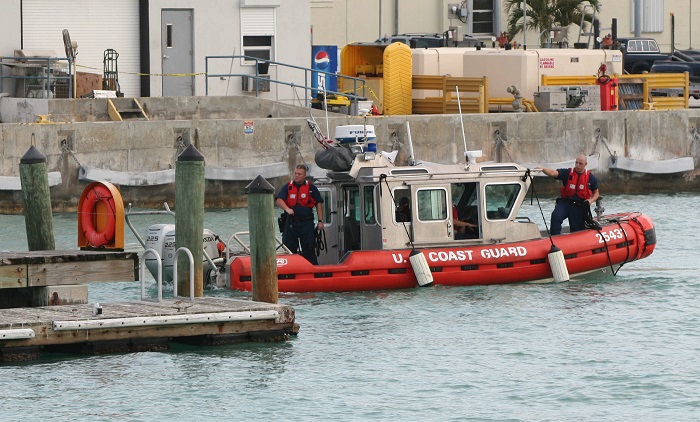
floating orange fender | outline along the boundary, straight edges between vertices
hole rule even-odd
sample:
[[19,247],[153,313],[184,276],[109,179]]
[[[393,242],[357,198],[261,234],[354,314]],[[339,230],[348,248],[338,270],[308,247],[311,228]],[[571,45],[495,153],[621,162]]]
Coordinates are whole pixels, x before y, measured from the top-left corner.
[[122,198],[117,188],[109,182],[91,182],[84,190],[81,196],[78,208],[78,243],[81,248],[97,248],[101,247],[113,249],[123,249],[124,243],[124,211]]

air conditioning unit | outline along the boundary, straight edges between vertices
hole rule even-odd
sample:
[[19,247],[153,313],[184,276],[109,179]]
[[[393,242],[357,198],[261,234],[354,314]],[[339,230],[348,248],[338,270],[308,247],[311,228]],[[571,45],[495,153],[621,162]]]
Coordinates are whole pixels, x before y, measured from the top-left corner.
[[252,76],[242,76],[242,90],[245,92],[256,92],[256,81],[257,83],[257,92],[270,92],[270,79],[269,75],[259,75],[258,79]]

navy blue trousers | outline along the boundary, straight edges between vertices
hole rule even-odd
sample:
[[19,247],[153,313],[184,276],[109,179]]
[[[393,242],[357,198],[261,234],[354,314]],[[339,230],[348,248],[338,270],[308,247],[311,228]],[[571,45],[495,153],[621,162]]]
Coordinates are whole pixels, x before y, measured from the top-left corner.
[[309,221],[295,222],[289,222],[286,230],[283,235],[283,242],[288,249],[293,253],[298,253],[300,245],[301,247],[301,255],[314,265],[318,264],[317,256],[315,254],[315,225],[313,220],[307,220]]
[[590,209],[590,205],[584,202],[582,205],[575,205],[569,201],[558,197],[555,208],[551,215],[551,224],[550,231],[551,235],[556,235],[561,233],[562,228],[562,224],[565,219],[569,219],[570,231],[573,232],[585,229],[584,222],[588,212],[587,207]]

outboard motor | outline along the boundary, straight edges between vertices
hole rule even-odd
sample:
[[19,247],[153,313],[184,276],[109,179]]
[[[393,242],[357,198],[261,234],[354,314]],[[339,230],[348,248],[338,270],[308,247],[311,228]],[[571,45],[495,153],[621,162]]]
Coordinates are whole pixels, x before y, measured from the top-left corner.
[[[162,274],[163,282],[173,282],[173,269],[176,247],[175,224],[156,224],[149,227],[146,242],[146,249],[152,248],[160,254],[162,261]],[[217,246],[217,237],[210,229],[204,229],[203,234],[203,250],[215,263],[219,263],[219,252]],[[154,256],[150,254],[146,256],[145,265],[154,278],[157,278],[157,264]],[[209,273],[211,279],[211,268],[205,256],[204,261],[204,275],[206,280]],[[179,271],[189,271],[188,267],[183,267]]]

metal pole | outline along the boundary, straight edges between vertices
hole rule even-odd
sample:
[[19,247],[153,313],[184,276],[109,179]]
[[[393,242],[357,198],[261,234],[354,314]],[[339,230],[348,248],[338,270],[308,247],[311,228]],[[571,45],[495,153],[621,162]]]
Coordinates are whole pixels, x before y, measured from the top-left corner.
[[378,39],[382,40],[382,0],[378,0],[379,4],[378,29]]
[[642,17],[642,0],[635,0],[635,10],[634,19],[635,27],[634,31],[635,37],[641,37]]
[[523,11],[524,19],[523,26],[524,24],[523,37],[523,49],[526,49],[527,41],[526,42],[527,24],[527,0],[523,0]]
[[395,0],[395,19],[394,30],[394,34],[398,35],[399,33],[399,0]]

